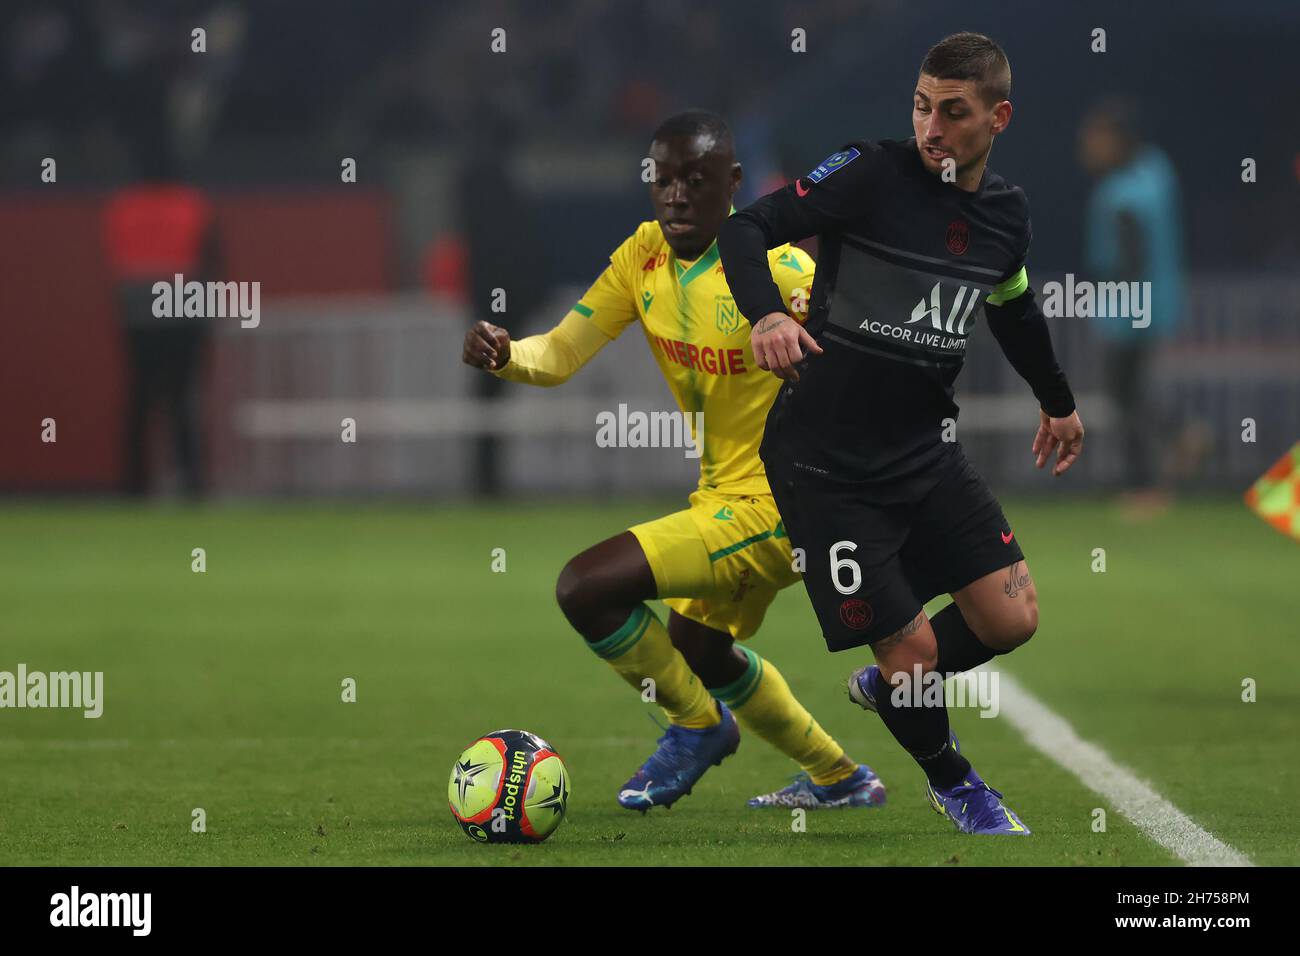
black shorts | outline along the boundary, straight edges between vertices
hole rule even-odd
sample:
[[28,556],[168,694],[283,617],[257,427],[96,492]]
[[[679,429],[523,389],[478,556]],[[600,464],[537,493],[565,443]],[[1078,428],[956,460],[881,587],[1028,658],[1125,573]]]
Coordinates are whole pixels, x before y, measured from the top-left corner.
[[[926,602],[941,594],[954,592],[1025,557],[999,504],[979,475],[957,447],[954,455],[946,456],[937,480],[910,496],[868,490],[828,480],[793,466],[788,459],[766,462],[768,478],[793,548],[802,549],[805,559],[803,579],[831,652],[873,643],[896,632],[915,618]],[[832,577],[833,556],[838,576]]]

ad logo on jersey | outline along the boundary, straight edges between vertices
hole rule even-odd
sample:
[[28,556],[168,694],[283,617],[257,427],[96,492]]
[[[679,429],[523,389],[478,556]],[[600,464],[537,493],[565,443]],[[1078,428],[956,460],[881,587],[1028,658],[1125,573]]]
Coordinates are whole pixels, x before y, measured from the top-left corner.
[[[962,285],[958,289],[957,295],[947,315],[946,322],[942,321],[941,302],[941,282],[936,282],[930,292],[929,303],[923,297],[913,309],[911,318],[906,322],[909,326],[928,316],[934,330],[962,336],[967,335],[966,323],[979,299],[979,290]],[[954,329],[954,322],[960,312],[960,318]]]
[[736,307],[732,296],[715,296],[716,306],[716,325],[719,331],[728,335],[738,330],[744,322]]
[[812,183],[820,182],[825,178],[861,155],[860,151],[856,147],[851,147],[847,150],[837,152],[825,160],[806,176]]
[[[956,294],[945,316],[942,300],[942,282],[935,282],[928,295],[921,298],[912,309],[910,318],[900,325],[867,317],[857,328],[874,336],[946,355],[958,355],[966,349],[969,320],[982,295],[977,287],[958,286]],[[930,326],[914,327],[928,317]]]
[[954,255],[962,255],[967,251],[969,244],[969,226],[964,220],[954,220],[948,225],[946,243],[948,251]]

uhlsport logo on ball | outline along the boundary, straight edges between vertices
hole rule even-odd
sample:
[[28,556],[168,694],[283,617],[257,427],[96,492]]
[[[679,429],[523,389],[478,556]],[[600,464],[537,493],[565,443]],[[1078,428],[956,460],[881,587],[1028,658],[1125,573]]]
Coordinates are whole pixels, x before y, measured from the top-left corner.
[[569,775],[561,758],[545,740],[527,731],[507,729],[492,732],[478,739],[461,754],[452,768],[448,793],[451,813],[471,838],[482,843],[522,843],[543,841],[556,830],[564,818],[569,794]]

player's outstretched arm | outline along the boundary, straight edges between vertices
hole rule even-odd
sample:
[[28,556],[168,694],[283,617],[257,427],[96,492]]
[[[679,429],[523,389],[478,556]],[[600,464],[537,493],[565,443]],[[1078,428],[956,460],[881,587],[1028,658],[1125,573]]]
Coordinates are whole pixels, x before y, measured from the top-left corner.
[[510,338],[507,330],[483,320],[477,322],[468,330],[464,339],[462,361],[471,367],[493,371],[506,365],[510,357]]
[[1040,408],[1040,424],[1032,446],[1036,467],[1040,469],[1048,462],[1054,449],[1058,452],[1057,461],[1052,470],[1053,476],[1059,476],[1069,469],[1082,451],[1084,431],[1077,409],[1065,418],[1053,418]]
[[465,335],[462,361],[471,366],[489,371],[504,379],[538,386],[549,387],[564,383],[612,340],[585,316],[574,309],[559,324],[547,332],[512,342],[507,331],[486,321],[478,321]]
[[1022,271],[1002,285],[986,302],[985,311],[991,331],[1011,364],[1031,388],[1040,405],[1040,423],[1031,449],[1038,468],[1043,468],[1054,450],[1059,453],[1052,474],[1057,477],[1069,469],[1081,452],[1084,432],[1067,379],[1055,356],[1048,326]]
[[783,310],[767,314],[753,326],[751,332],[751,347],[758,367],[772,372],[782,379],[798,381],[800,377],[795,367],[804,357],[805,353],[821,354],[823,350],[803,326]]
[[[873,178],[883,155],[879,149],[864,143],[837,152],[809,175],[767,195],[727,218],[719,232],[717,243],[728,284],[739,311],[756,327],[761,321],[766,328],[751,339],[757,363],[784,378],[797,379],[790,362],[781,361],[793,351],[803,354],[795,345],[803,340],[812,341],[810,334],[773,319],[773,314],[785,315],[785,302],[771,272],[766,250],[838,228],[864,214],[871,204]],[[769,348],[766,366],[760,349]],[[775,329],[780,335],[768,336]]]

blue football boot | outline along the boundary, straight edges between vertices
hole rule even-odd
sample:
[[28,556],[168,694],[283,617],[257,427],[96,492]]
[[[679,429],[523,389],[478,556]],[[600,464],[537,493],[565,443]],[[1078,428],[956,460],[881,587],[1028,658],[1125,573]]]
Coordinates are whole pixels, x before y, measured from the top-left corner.
[[807,773],[801,772],[794,777],[792,783],[778,791],[753,797],[747,801],[747,806],[754,808],[799,808],[807,810],[882,806],[886,799],[886,788],[869,766],[860,764],[854,774],[841,781],[826,786],[814,784]]
[[987,785],[972,768],[961,785],[950,789],[939,789],[927,783],[927,789],[931,804],[937,812],[949,818],[960,831],[973,834],[1030,835],[1031,831],[1026,827],[1016,814],[1001,802],[1002,794]]
[[[1030,831],[1014,812],[1001,803],[1002,794],[988,786],[972,768],[962,784],[949,790],[942,790],[927,784],[927,791],[931,804],[936,811],[949,818],[960,831],[969,833],[1019,835],[1030,835]],[[888,692],[876,665],[870,665],[854,673],[849,681],[849,696],[858,705],[873,712],[877,711],[876,700],[879,694]],[[950,737],[953,749],[960,754],[960,743],[953,732]]]
[[731,711],[719,702],[720,722],[711,728],[693,729],[671,725],[659,739],[657,749],[619,791],[618,802],[623,808],[645,812],[653,806],[669,807],[681,797],[690,793],[694,785],[710,767],[719,764],[738,749],[740,737],[739,727]]
[[876,694],[889,690],[882,685],[878,665],[873,664],[853,672],[848,681],[848,689],[850,700],[867,710],[877,713]]

